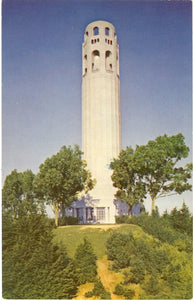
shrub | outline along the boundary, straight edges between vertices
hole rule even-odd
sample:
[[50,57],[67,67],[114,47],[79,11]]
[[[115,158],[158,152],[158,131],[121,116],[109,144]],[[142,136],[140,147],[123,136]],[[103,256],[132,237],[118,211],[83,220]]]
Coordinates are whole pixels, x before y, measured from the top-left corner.
[[131,267],[130,271],[132,274],[130,280],[131,283],[140,283],[144,280],[145,274],[145,266],[143,262],[143,261],[136,257],[131,260]]
[[182,208],[178,210],[175,207],[171,212],[171,213],[169,217],[169,220],[173,228],[183,233],[186,233],[191,236],[192,234],[192,219],[191,214],[187,206],[183,202]]
[[[118,223],[124,223],[137,225],[143,228],[144,231],[149,234],[158,239],[164,243],[168,243],[173,245],[177,245],[176,240],[181,239],[184,245],[178,243],[179,245],[179,250],[184,250],[188,252],[192,252],[192,245],[191,240],[188,235],[191,231],[192,225],[191,227],[192,220],[187,211],[186,208],[179,210],[183,212],[180,213],[181,219],[178,220],[178,212],[175,208],[172,213],[171,211],[171,216],[165,213],[163,217],[159,217],[158,213],[155,210],[153,216],[149,216],[145,213],[138,216],[131,216],[133,217],[123,216],[117,217],[116,219]],[[185,225],[182,220],[186,220]],[[184,231],[186,227],[186,232]]]
[[122,216],[117,216],[115,217],[116,221],[117,224],[121,224],[128,223],[128,219],[129,219],[128,215],[120,215]]
[[56,228],[55,219],[47,217],[44,217],[48,220],[47,221],[53,229]]
[[59,226],[73,225],[77,225],[78,223],[78,218],[76,217],[70,216],[67,216],[59,218]]
[[93,291],[89,291],[85,293],[85,297],[88,298],[94,297],[93,296]]
[[120,284],[117,284],[114,291],[114,294],[119,295],[123,295],[124,291],[124,287]]
[[84,239],[84,242],[79,245],[76,250],[75,257],[76,273],[77,271],[78,284],[83,284],[87,282],[87,281],[91,282],[95,280],[97,273],[96,259],[97,259],[96,255],[94,253],[91,243],[86,239]]
[[135,293],[135,291],[133,289],[126,287],[121,284],[117,284],[114,291],[114,294],[118,295],[122,295],[127,299],[132,299],[134,297]]
[[131,216],[131,217],[127,215],[116,216],[116,223],[119,224],[132,224],[136,225],[141,226],[148,217],[148,213],[146,212],[144,212],[137,216],[135,215]]
[[124,295],[126,299],[132,299],[134,297],[135,293],[135,291],[133,289],[129,288],[125,288],[124,291],[123,297]]
[[151,295],[157,295],[160,289],[158,280],[155,274],[152,274],[152,275],[149,280],[148,283],[147,281],[143,287],[144,291],[145,289],[146,294]]
[[[52,231],[53,227],[49,220],[42,215],[37,215],[31,214],[31,215],[20,217],[12,223],[4,222],[4,229],[6,234],[4,237],[3,268],[3,298],[10,299],[70,299],[74,297],[77,291],[76,276],[73,261],[67,255],[66,250],[53,244],[53,236]],[[10,243],[9,232],[14,234],[15,237],[12,243]]]
[[122,234],[114,233],[107,241],[106,245],[107,249],[107,255],[109,260],[113,260],[114,261],[113,268],[116,269],[124,268],[129,266],[130,264],[130,259],[131,255],[135,253],[134,246],[134,239],[132,234],[126,235],[127,234]]
[[85,297],[86,297],[90,298],[94,296],[98,296],[102,299],[111,299],[111,294],[105,290],[105,289],[100,279],[98,277],[94,282],[94,286],[93,290],[86,293],[85,292]]

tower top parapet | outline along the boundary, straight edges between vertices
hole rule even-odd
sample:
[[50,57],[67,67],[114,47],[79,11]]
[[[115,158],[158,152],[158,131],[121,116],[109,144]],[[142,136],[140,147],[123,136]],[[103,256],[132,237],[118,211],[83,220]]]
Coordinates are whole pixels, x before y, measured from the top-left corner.
[[93,76],[103,75],[105,74],[108,76],[119,76],[119,47],[117,43],[117,37],[115,31],[115,27],[109,22],[100,20],[98,21],[94,21],[87,25],[84,36],[83,49],[83,63],[82,76],[84,77],[88,75]]
[[88,24],[85,30],[85,42],[87,38],[88,37],[105,36],[106,36],[112,39],[116,36],[115,28],[111,23],[106,21],[98,20],[99,21],[90,22],[92,23]]

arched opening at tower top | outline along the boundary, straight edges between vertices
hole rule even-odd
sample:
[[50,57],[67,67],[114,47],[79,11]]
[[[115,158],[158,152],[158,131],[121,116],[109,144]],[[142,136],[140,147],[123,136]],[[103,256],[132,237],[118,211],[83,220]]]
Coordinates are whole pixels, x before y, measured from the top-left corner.
[[98,50],[94,50],[92,53],[92,71],[96,71],[99,70],[99,66],[100,52]]
[[99,33],[99,28],[98,27],[94,27],[93,30],[93,35],[98,35]]
[[108,50],[108,51],[105,52],[105,67],[107,71],[112,71],[113,67],[112,62],[112,52]]
[[107,27],[105,29],[105,35],[109,36],[110,29]]

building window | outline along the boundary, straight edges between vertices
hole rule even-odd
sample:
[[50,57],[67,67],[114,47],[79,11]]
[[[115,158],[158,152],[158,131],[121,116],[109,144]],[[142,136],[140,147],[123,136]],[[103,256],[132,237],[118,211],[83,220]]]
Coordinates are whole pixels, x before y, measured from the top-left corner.
[[92,39],[91,42],[92,44],[96,44],[94,43],[99,42],[99,38],[95,39]]
[[109,36],[110,29],[107,27],[105,29],[105,35]]
[[109,51],[106,51],[105,56],[105,67],[107,71],[112,71],[113,70],[112,65],[113,67],[112,62],[112,55],[111,51],[107,50]]
[[105,208],[103,207],[98,207],[97,210],[97,221],[105,221]]
[[94,27],[93,30],[93,35],[98,35],[99,33],[99,28],[98,27]]
[[86,34],[87,37],[88,35],[88,31],[87,30],[85,34]]
[[76,210],[76,214],[79,221],[79,222],[83,222],[84,218],[84,209],[82,208],[77,208]]
[[99,66],[100,54],[98,50],[94,50],[92,53],[92,71],[97,71],[99,70]]
[[84,59],[87,60],[87,55],[84,55]]
[[93,215],[94,209],[91,207],[87,207],[86,210],[86,220],[88,221],[92,221],[93,219]]

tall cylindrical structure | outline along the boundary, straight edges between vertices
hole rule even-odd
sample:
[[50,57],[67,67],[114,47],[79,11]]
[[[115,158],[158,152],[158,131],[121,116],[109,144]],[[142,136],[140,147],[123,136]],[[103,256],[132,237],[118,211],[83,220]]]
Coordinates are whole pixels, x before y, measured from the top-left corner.
[[102,223],[114,222],[116,211],[114,200],[115,189],[113,186],[111,178],[112,173],[109,167],[111,160],[117,157],[121,149],[120,91],[119,66],[119,47],[117,43],[117,38],[114,27],[111,23],[104,21],[97,21],[89,24],[86,28],[84,36],[84,42],[82,48],[82,149],[84,153],[84,158],[92,175],[97,181],[95,188],[89,192],[89,199],[94,203],[93,212],[96,221]]

